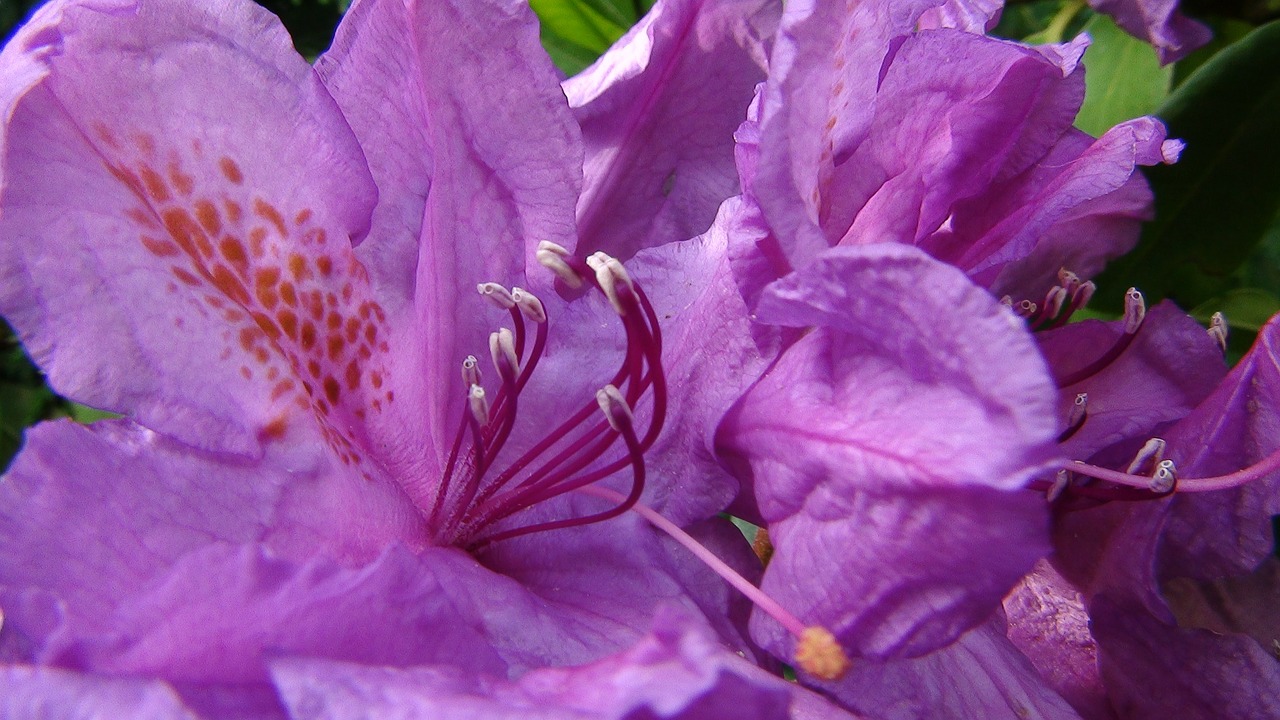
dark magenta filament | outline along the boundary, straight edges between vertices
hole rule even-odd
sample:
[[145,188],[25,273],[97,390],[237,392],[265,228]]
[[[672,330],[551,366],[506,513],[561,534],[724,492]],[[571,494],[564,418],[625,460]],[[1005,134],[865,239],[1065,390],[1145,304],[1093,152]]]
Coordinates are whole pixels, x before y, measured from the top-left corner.
[[[517,306],[510,309],[519,372],[501,374],[501,385],[489,409],[488,423],[481,425],[466,403],[429,519],[438,543],[476,550],[493,543],[527,534],[601,522],[624,513],[637,503],[645,487],[644,453],[653,445],[662,429],[667,407],[667,387],[662,368],[662,338],[655,311],[639,285],[619,282],[616,289],[627,346],[621,364],[609,384],[618,389],[628,410],[611,414],[612,424],[596,401],[594,388],[582,388],[586,403],[520,455],[499,467],[495,464],[519,419],[520,397],[545,351],[550,320],[536,323],[530,348],[525,318]],[[602,512],[535,523],[503,522],[529,508],[611,476],[631,466],[631,489],[622,502]],[[638,429],[629,410],[648,402],[650,406],[646,426]],[[589,269],[582,273],[584,281],[602,289]]]

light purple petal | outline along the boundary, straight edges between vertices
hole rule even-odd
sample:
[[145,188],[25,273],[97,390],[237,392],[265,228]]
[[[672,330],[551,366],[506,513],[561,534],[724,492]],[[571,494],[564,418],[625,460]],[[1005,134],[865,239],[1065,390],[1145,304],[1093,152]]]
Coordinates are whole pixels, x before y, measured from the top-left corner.
[[625,651],[580,667],[535,670],[512,682],[499,678],[462,674],[439,668],[392,669],[287,661],[274,664],[276,683],[295,717],[359,718],[390,713],[406,718],[455,718],[459,720],[578,719],[668,718],[672,720],[785,720],[791,692],[786,681],[758,673],[744,673],[723,648],[678,613],[659,613],[653,632]]
[[819,686],[847,707],[883,720],[912,720],[916,718],[964,719],[981,718],[1020,720],[1030,717],[1054,720],[1080,717],[1063,699],[1047,686],[1031,665],[1005,637],[1003,620],[998,613],[984,624],[968,632],[951,645],[919,658],[859,663],[840,681]]
[[5,110],[0,207],[0,305],[57,390],[81,402],[125,413],[196,446],[258,454],[261,443],[323,426],[338,455],[356,457],[352,449],[363,442],[355,411],[369,406],[377,394],[368,379],[384,365],[383,346],[365,336],[379,332],[381,317],[349,242],[365,233],[375,193],[358,146],[337,109],[276,20],[253,3],[229,0],[200,4],[155,0],[135,13],[99,10],[89,3],[59,2],[46,6],[5,50],[0,65],[4,84],[27,82]]
[[592,66],[563,84],[587,146],[584,191],[577,205],[581,255],[600,249],[627,259],[638,249],[690,238],[707,230],[721,201],[738,192],[732,133],[743,118],[757,83],[763,80],[767,45],[776,27],[782,7],[773,0],[663,0]]
[[919,23],[920,29],[927,29],[945,27],[960,29],[975,33],[982,34],[995,27],[999,20],[1003,6],[1002,0],[948,0],[941,5],[922,14]]
[[1090,0],[1089,4],[1094,10],[1111,15],[1118,25],[1136,37],[1154,45],[1162,65],[1177,61],[1210,41],[1212,34],[1208,27],[1183,15],[1177,8],[1178,0]]
[[[65,604],[66,622],[72,635],[109,630],[112,613],[144,584],[164,572],[183,555],[215,542],[263,542],[284,556],[307,557],[321,552],[350,561],[368,561],[393,541],[422,544],[426,536],[419,516],[394,488],[377,486],[336,470],[325,454],[303,448],[272,452],[257,464],[225,456],[204,455],[125,421],[100,422],[88,427],[61,420],[30,429],[26,447],[0,484],[0,575],[0,587],[44,589]],[[47,626],[46,611],[36,604],[23,614],[6,606],[7,624]],[[27,631],[36,638],[47,635],[48,629]]]
[[160,682],[142,679],[111,678],[97,677],[56,669],[19,666],[0,666],[0,716],[30,720],[96,720],[100,718],[133,718],[137,720],[195,720],[198,716],[185,707],[173,689]]
[[[430,506],[434,488],[444,466],[465,396],[459,378],[460,363],[467,354],[486,356],[488,333],[495,329],[491,306],[476,294],[476,283],[492,281],[508,286],[529,282],[549,288],[550,275],[533,263],[537,242],[548,239],[572,248],[575,242],[573,209],[581,184],[582,140],[559,85],[558,74],[539,44],[537,20],[525,3],[512,0],[413,2],[365,0],[348,11],[331,51],[318,62],[318,69],[366,149],[381,194],[369,240],[358,249],[393,317],[396,364],[390,381],[400,405],[408,404],[415,412],[387,418],[373,429],[387,468],[425,508]],[[492,91],[499,77],[504,92]]]
[[[717,438],[726,452],[750,463],[755,494],[776,548],[763,588],[806,623],[824,625],[858,654],[878,657],[929,652],[988,616],[993,606],[1048,548],[1044,501],[1020,489],[1052,455],[1054,388],[1028,334],[1014,316],[956,271],[906,246],[880,245],[830,250],[809,267],[769,287],[758,309],[759,322],[818,327],[789,349],[731,413]],[[775,651],[787,652],[776,626],[756,615],[752,630],[769,638]]]

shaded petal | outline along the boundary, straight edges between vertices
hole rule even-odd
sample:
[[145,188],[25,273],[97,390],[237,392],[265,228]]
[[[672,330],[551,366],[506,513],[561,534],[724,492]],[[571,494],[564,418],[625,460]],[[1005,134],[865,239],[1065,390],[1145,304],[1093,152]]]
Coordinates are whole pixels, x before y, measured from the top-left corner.
[[272,666],[276,682],[295,717],[359,718],[394,712],[398,717],[478,719],[521,718],[556,719],[633,718],[785,720],[791,692],[786,681],[758,673],[744,673],[725,651],[688,619],[670,610],[656,616],[653,632],[623,652],[580,667],[536,670],[513,682],[498,678],[463,674],[443,668],[386,669],[300,661],[279,661]]
[[[1212,394],[1164,437],[1169,443],[1168,455],[1176,462],[1180,477],[1210,477],[1240,470],[1280,450],[1280,318],[1274,318],[1261,329],[1253,347]],[[1251,573],[1274,549],[1272,516],[1280,513],[1280,473],[1275,472],[1230,490],[1175,495],[1172,501],[1162,557],[1162,569],[1167,575],[1206,578]]]
[[1178,0],[1090,0],[1089,5],[1097,11],[1111,15],[1118,25],[1136,37],[1145,40],[1154,46],[1162,65],[1177,61],[1210,41],[1213,33],[1207,26],[1183,15],[1177,8]]
[[[477,282],[524,285],[526,268],[537,268],[528,281],[548,287],[550,275],[533,263],[537,242],[550,239],[572,249],[575,239],[573,210],[581,184],[582,140],[559,85],[559,76],[539,43],[537,18],[521,0],[406,2],[399,0],[367,0],[354,4],[339,29],[333,49],[318,61],[318,69],[363,143],[381,193],[369,241],[358,249],[399,332],[392,341],[399,359],[389,386],[415,410],[380,424],[374,429],[391,474],[401,479],[420,504],[427,508],[448,453],[465,395],[457,375],[465,355],[483,356],[493,324],[490,306],[475,294]],[[504,92],[492,91],[498,77]]]
[[666,0],[657,3],[649,13],[593,65],[563,84],[587,144],[584,191],[578,203],[578,225],[581,238],[580,255],[600,249],[625,259],[640,249],[696,236],[708,228],[721,201],[739,191],[733,156],[733,132],[742,119],[757,83],[764,79],[766,46],[776,27],[782,7],[773,0]]
[[919,658],[859,663],[841,681],[819,685],[847,707],[885,720],[909,720],[915,718],[1004,718],[1018,720],[1030,717],[1052,719],[1080,717],[1063,699],[1047,686],[1031,665],[1005,637],[1003,620],[998,613],[986,623],[966,633],[951,645]]
[[1032,664],[1047,684],[1085,717],[1094,718],[1112,717],[1098,665],[1098,648],[1089,628],[1089,619],[1082,595],[1046,560],[1041,560],[1004,600],[1003,607],[1007,617],[1007,637]]
[[[202,454],[125,421],[104,421],[88,427],[62,420],[30,429],[26,447],[0,484],[0,586],[44,589],[65,605],[66,621],[49,619],[49,603],[34,602],[22,611],[6,604],[6,624],[20,629],[37,645],[64,621],[72,635],[108,631],[115,609],[186,554],[213,542],[265,542],[278,552],[299,558],[323,552],[354,561],[374,558],[386,544],[400,538],[413,543],[426,536],[418,516],[400,495],[336,471],[323,454],[299,448],[290,453],[274,452],[255,464],[233,457]],[[32,647],[27,654],[36,658],[44,652]]]
[[383,346],[370,340],[361,352],[366,333],[377,333],[382,318],[349,243],[366,231],[375,194],[359,148],[339,112],[274,17],[252,3],[229,0],[200,4],[158,0],[132,13],[63,1],[46,6],[2,53],[0,77],[28,84],[11,99],[3,132],[3,193],[0,197],[0,305],[58,391],[81,402],[123,413],[196,446],[254,454],[261,442],[323,432],[338,456],[357,461],[359,415],[373,400],[369,379],[383,363]]
[[1115,710],[1120,717],[1247,718],[1278,718],[1280,713],[1274,699],[1280,695],[1280,666],[1275,657],[1248,636],[1233,634],[1221,635],[1202,629],[1182,629],[1163,623],[1135,605],[1103,597],[1091,602],[1092,628],[1102,650],[1101,668]]
[[947,257],[953,247],[937,247],[924,240],[946,223],[956,203],[982,192],[990,184],[1024,171],[1042,156],[1070,127],[1084,96],[1084,74],[1076,62],[1084,49],[1083,42],[1063,56],[1048,56],[1037,49],[954,30],[923,31],[904,39],[886,61],[875,96],[875,113],[864,142],[835,151],[832,183],[823,189],[823,227],[831,241],[921,243],[928,251],[968,271],[970,264]]
[[[806,622],[825,625],[859,654],[875,656],[928,653],[988,616],[992,607],[1048,548],[1044,503],[1020,488],[1052,458],[1054,388],[1028,334],[1014,316],[956,271],[902,245],[832,249],[809,267],[769,287],[757,314],[764,323],[819,327],[790,348],[730,414],[718,437],[721,447],[750,463],[756,497],[776,548],[763,587]],[[769,622],[752,625],[776,642],[782,642]]]
[[173,689],[163,683],[152,680],[95,677],[57,669],[16,666],[0,667],[0,716],[33,720],[93,720],[99,718],[134,718],[138,720],[195,720],[198,716],[185,707]]
[[[1097,374],[1062,388],[1062,415],[1066,414],[1077,393],[1088,392],[1087,419],[1082,427],[1060,446],[1065,454],[1073,458],[1113,467],[1127,466],[1144,441],[1161,434],[1173,423],[1181,419],[1212,392],[1227,372],[1222,352],[1200,324],[1167,300],[1150,309],[1136,338],[1121,356]],[[1055,376],[1061,380],[1076,374],[1103,356],[1119,340],[1123,332],[1123,323],[1087,320],[1037,334],[1036,339]]]

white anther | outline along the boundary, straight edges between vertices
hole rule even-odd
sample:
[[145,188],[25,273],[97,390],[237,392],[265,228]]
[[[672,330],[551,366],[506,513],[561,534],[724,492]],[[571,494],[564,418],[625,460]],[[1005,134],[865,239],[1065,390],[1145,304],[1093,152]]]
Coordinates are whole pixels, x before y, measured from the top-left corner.
[[1012,308],[1013,304],[1013,298],[1009,295],[1005,295],[1000,298],[999,302],[1006,307]]
[[1026,318],[1035,314],[1038,307],[1036,303],[1032,301],[1023,299],[1014,306],[1014,312],[1021,317]]
[[1068,270],[1064,267],[1058,271],[1057,276],[1059,283],[1069,294],[1073,294],[1081,282],[1079,276],[1073,272]]
[[546,315],[544,306],[536,296],[528,291],[518,287],[512,288],[511,295],[516,305],[524,316],[531,321],[537,323],[542,323],[546,321]]
[[1077,394],[1074,400],[1073,406],[1070,411],[1068,419],[1068,428],[1074,428],[1078,423],[1082,422],[1087,413],[1088,393],[1082,392]]
[[468,355],[464,360],[462,364],[462,377],[465,387],[469,387],[481,384],[481,373],[478,364],[478,359],[473,355]]
[[511,293],[506,288],[499,284],[491,282],[477,284],[477,289],[480,295],[486,298],[496,306],[501,309],[508,310],[516,305]]
[[1211,317],[1210,324],[1207,332],[1210,338],[1216,342],[1224,353],[1226,352],[1229,332],[1228,324],[1224,316],[1221,312],[1215,312]]
[[1143,445],[1129,465],[1126,471],[1129,474],[1144,474],[1146,468],[1155,466],[1162,462],[1167,443],[1161,438],[1151,438]]
[[1082,308],[1086,306],[1096,291],[1097,285],[1091,281],[1082,282],[1072,293],[1071,300],[1072,307],[1077,308]]
[[630,289],[634,288],[631,278],[621,263],[614,258],[602,252],[597,252],[588,257],[586,261],[589,267],[595,271],[598,283],[617,313],[621,316],[626,316],[626,308],[622,305],[618,292],[619,284],[624,285]]
[[581,287],[584,281],[577,271],[567,262],[567,258],[571,257],[570,253],[563,247],[555,243],[541,240],[536,251],[535,256],[539,264],[553,272],[571,288],[576,289]]
[[1125,299],[1124,326],[1124,333],[1129,334],[1136,333],[1141,326],[1145,317],[1146,308],[1143,296],[1136,288],[1130,287],[1126,293]]
[[1171,491],[1176,484],[1177,476],[1176,466],[1172,460],[1165,459],[1159,462],[1151,478],[1150,488],[1153,492],[1160,493],[1167,493]]
[[1069,485],[1070,481],[1070,473],[1066,470],[1059,470],[1056,475],[1054,481],[1046,492],[1046,499],[1049,503],[1055,501],[1066,489]]
[[1068,297],[1068,292],[1066,288],[1062,286],[1056,286],[1048,291],[1045,298],[1044,305],[1044,314],[1050,318],[1054,318],[1060,313],[1063,306]]
[[514,339],[511,331],[506,328],[502,328],[490,334],[489,342],[492,361],[499,376],[505,382],[514,380],[519,371],[519,361],[515,349]]
[[629,429],[633,423],[634,419],[631,409],[618,388],[612,385],[607,385],[596,392],[596,399],[607,421],[612,429],[618,432],[622,432],[624,423]]
[[477,423],[482,427],[487,425],[489,421],[489,404],[484,389],[478,385],[471,385],[468,392],[468,398],[470,410]]

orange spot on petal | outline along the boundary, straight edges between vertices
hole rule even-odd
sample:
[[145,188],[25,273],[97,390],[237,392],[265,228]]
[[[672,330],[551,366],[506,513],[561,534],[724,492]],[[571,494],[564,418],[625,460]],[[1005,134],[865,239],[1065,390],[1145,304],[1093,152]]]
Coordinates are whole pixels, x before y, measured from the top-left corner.
[[236,185],[241,185],[244,180],[244,176],[240,168],[236,162],[229,157],[223,156],[219,161],[219,166],[223,174],[227,180]]

